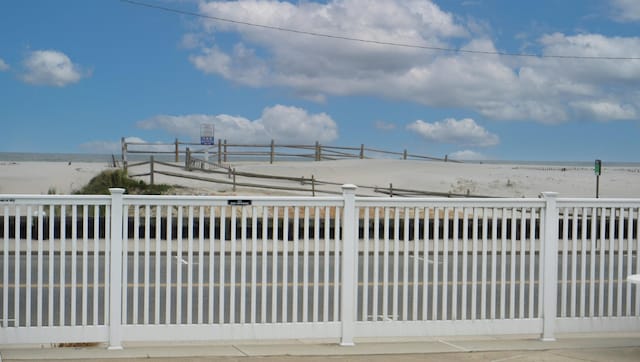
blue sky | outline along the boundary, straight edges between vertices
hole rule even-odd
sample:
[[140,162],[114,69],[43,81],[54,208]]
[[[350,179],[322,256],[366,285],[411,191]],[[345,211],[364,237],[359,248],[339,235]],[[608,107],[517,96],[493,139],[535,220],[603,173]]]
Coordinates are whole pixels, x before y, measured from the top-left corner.
[[[640,162],[640,0],[550,0],[528,1],[496,0],[366,0],[286,1],[240,0],[236,1],[140,0],[149,4],[179,10],[172,12],[116,0],[65,0],[59,1],[3,0],[0,6],[0,152],[118,153],[121,136],[149,142],[199,141],[200,124],[215,124],[216,137],[244,143],[314,143],[369,147],[441,157],[445,155],[464,159],[586,161],[598,158],[610,161]],[[243,25],[239,22],[366,41],[353,41]],[[531,54],[536,56],[508,56],[503,53]],[[459,50],[443,52],[423,47]],[[211,17],[232,20],[236,23],[215,20]],[[374,44],[369,41],[407,45]]]

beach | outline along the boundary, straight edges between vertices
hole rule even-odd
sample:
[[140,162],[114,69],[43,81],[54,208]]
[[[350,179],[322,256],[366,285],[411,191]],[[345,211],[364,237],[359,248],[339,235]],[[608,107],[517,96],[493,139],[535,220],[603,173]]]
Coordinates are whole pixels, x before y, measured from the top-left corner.
[[[390,190],[415,190],[436,195],[498,197],[537,197],[544,191],[558,192],[560,197],[596,197],[596,178],[592,166],[575,166],[540,164],[502,164],[378,159],[348,160],[310,162],[252,162],[246,161],[228,164],[239,174],[249,173],[271,176],[282,176],[306,179],[300,182],[260,178],[237,177],[235,191],[231,175],[211,174],[196,170],[190,171],[181,170],[181,163],[170,167],[155,164],[155,170],[188,175],[189,179],[159,174],[154,177],[155,183],[163,183],[180,186],[174,193],[200,195],[311,195],[313,179],[316,196],[339,193],[341,184],[354,184],[359,186],[358,194],[369,196],[386,196]],[[90,179],[104,170],[113,169],[107,162],[1,161],[0,166],[0,194],[69,194],[85,185]],[[599,182],[599,197],[604,198],[640,198],[640,166],[609,166],[604,165]],[[150,168],[149,164],[133,167],[128,170],[131,175],[148,173]],[[243,186],[249,184],[259,184],[272,188],[258,188]],[[149,176],[140,176],[136,178],[149,183]],[[206,182],[195,178],[213,179],[221,182]]]

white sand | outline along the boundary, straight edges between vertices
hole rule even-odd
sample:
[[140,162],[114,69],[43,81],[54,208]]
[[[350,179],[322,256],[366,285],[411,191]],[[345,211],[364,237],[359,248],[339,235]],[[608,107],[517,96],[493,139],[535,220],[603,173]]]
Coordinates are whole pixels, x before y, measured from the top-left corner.
[[[238,171],[272,175],[312,178],[342,184],[349,183],[386,189],[392,184],[394,189],[410,189],[434,192],[507,197],[538,197],[542,191],[556,191],[563,197],[594,197],[596,178],[591,167],[568,167],[539,165],[469,164],[417,161],[389,160],[342,160],[315,162],[277,162],[273,164],[262,162],[243,162],[231,164]],[[50,189],[59,194],[65,194],[84,186],[93,176],[110,167],[103,163],[34,162],[6,162],[0,162],[0,194],[46,194]],[[258,189],[239,187],[233,193],[231,185],[199,181],[160,175],[155,176],[156,183],[175,184],[187,187],[177,192],[182,194],[235,195],[311,195],[310,191],[291,191]],[[640,167],[608,167],[604,167],[600,182],[600,197],[617,197],[640,198]],[[311,185],[294,182],[237,177],[236,182],[311,189]],[[196,171],[188,172],[179,169],[156,165],[156,169],[215,179],[228,182],[233,181],[225,175],[213,175]],[[317,190],[340,192],[340,186],[316,185]],[[149,165],[135,167],[129,170],[130,174],[149,172]],[[384,196],[370,189],[360,188],[358,194]],[[139,178],[148,181],[148,176]],[[316,195],[325,195],[319,191]]]
[[92,177],[109,168],[106,163],[94,162],[75,162],[70,164],[67,162],[46,162],[30,161],[20,162],[2,161],[0,164],[0,194],[46,194],[51,191],[57,194],[68,194],[75,190],[79,189],[88,183]]

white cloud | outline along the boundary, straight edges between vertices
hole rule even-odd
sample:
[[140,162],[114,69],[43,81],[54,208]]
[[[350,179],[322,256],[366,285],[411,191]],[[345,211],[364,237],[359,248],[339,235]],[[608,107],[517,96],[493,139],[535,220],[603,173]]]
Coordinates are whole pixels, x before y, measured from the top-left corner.
[[[325,101],[332,96],[370,96],[414,102],[432,107],[463,107],[492,119],[507,120],[531,120],[548,123],[557,123],[582,117],[586,114],[570,105],[575,103],[599,101],[604,98],[640,110],[640,99],[633,96],[640,78],[640,65],[639,61],[538,58],[519,58],[483,54],[442,52],[316,37],[235,24],[204,20],[198,38],[200,43],[189,58],[195,67],[206,73],[224,78],[232,82],[253,87],[284,87],[305,99]],[[294,3],[259,0],[241,0],[230,2],[202,2],[199,9],[202,14],[270,26],[378,41],[490,52],[499,51],[491,39],[477,35],[472,19],[464,24],[457,19],[465,18],[444,11],[432,2],[424,0],[330,0],[325,3],[305,2]],[[598,34],[567,35],[559,34],[546,34],[537,41],[543,55],[607,56],[612,57],[640,57],[640,37],[610,37]],[[215,41],[223,33],[235,33],[239,39],[232,47]],[[630,15],[635,7],[629,5]]]
[[10,67],[1,57],[0,59],[0,71],[6,71],[10,69]]
[[604,101],[582,102],[573,102],[571,105],[578,113],[590,118],[602,121],[631,120],[638,118],[638,110],[634,107],[630,105],[625,105],[614,102],[603,100]]
[[486,156],[480,153],[470,150],[461,150],[463,151],[458,151],[450,154],[449,156],[448,154],[449,159],[455,160],[466,161],[475,161],[486,160],[487,158]]
[[311,143],[317,141],[325,143],[335,140],[338,136],[338,130],[335,121],[325,113],[311,114],[300,108],[278,105],[264,109],[260,118],[253,121],[239,116],[221,115],[184,115],[180,116],[160,115],[138,122],[138,127],[145,129],[162,129],[174,137],[183,136],[195,140],[199,139],[200,124],[213,124],[215,128],[215,137],[219,139],[225,139],[232,142],[249,143],[266,143],[272,139],[279,142]]
[[336,123],[326,113],[312,114],[308,114],[306,110],[300,108],[277,105],[263,111],[260,121],[272,139],[280,141],[286,140],[291,141],[297,140],[307,142],[315,141],[326,142],[330,142],[336,139],[338,135]]
[[201,50],[201,54],[191,56],[190,60],[196,68],[207,74],[216,74],[228,78],[232,78],[237,82],[251,86],[258,86],[264,83],[267,71],[266,67],[260,58],[256,57],[253,50],[247,48],[242,44],[236,44],[231,55],[228,55],[216,47],[204,48]]
[[611,4],[613,8],[614,12],[614,19],[623,22],[627,22],[640,21],[640,3],[636,0],[611,0]]
[[[361,84],[373,72],[405,72],[408,65],[422,58],[433,58],[433,54],[406,48],[397,48],[390,52],[387,46],[346,41],[266,30],[262,28],[208,21],[203,25],[207,32],[239,32],[243,40],[223,54],[221,49],[203,46],[200,53],[191,57],[191,61],[200,69],[210,74],[216,74],[239,83],[264,86],[279,85],[291,87],[303,93],[315,93],[344,94],[356,91],[365,92],[367,84]],[[455,23],[451,14],[442,11],[432,2],[419,0],[387,1],[355,0],[331,1],[326,4],[303,2],[296,4],[285,2],[241,0],[232,2],[215,2],[201,3],[200,10],[202,14],[277,27],[284,27],[326,34],[345,35],[356,38],[387,42],[400,41],[407,43],[429,44],[435,46],[445,46],[444,38],[467,36],[467,30]],[[254,57],[256,52],[248,53],[250,47],[267,50],[258,62]],[[247,72],[261,75],[258,79],[243,76]],[[232,66],[220,67],[221,63]],[[354,77],[360,81],[351,82]]]
[[441,122],[429,123],[419,120],[412,123],[407,126],[408,129],[418,134],[429,141],[474,146],[480,146],[484,147],[497,145],[499,142],[499,137],[489,132],[479,125],[472,119],[467,118],[458,121],[450,118]]
[[68,56],[61,52],[53,50],[38,50],[30,53],[24,61],[25,73],[21,76],[25,82],[36,85],[45,85],[62,87],[80,81],[83,77],[88,76],[88,73],[84,74],[78,65],[74,64]]

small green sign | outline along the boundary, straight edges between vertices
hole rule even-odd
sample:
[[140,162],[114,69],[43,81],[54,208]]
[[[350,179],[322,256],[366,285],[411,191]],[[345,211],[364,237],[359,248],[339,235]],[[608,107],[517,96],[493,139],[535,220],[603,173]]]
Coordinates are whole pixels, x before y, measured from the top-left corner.
[[595,160],[595,164],[594,171],[597,176],[601,175],[601,160]]

